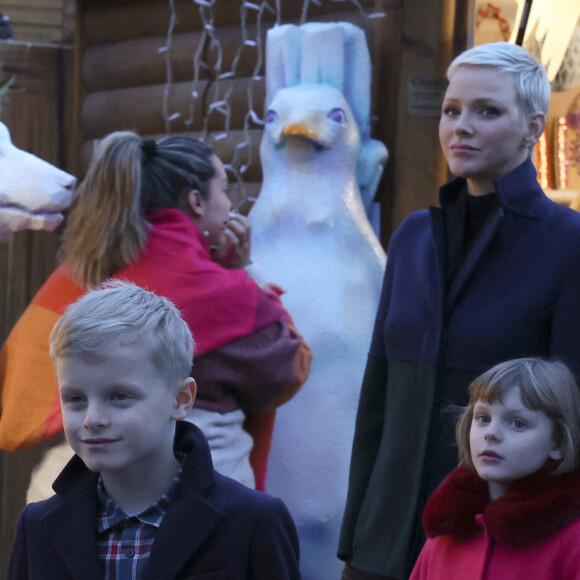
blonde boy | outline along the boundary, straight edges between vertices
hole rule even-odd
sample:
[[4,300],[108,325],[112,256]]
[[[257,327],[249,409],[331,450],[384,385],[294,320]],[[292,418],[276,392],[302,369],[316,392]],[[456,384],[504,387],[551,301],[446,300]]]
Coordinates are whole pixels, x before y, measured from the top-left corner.
[[56,495],[46,501],[30,504],[21,512],[9,566],[8,579],[85,580],[174,579],[196,577],[240,579],[299,579],[297,538],[293,522],[281,501],[247,488],[213,470],[207,442],[198,427],[182,421],[190,411],[195,397],[195,382],[190,376],[194,344],[190,331],[172,302],[134,285],[116,281],[89,293],[68,308],[51,333],[51,351],[58,379],[65,434],[76,455],[53,484]]

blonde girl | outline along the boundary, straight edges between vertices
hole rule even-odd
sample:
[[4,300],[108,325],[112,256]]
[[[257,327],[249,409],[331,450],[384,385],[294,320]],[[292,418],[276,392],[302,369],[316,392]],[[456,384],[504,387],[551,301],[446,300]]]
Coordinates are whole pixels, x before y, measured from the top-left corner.
[[462,465],[450,473],[427,502],[423,522],[428,538],[411,576],[412,580],[452,580],[457,579],[492,580],[574,580],[580,577],[580,394],[571,373],[563,363],[546,361],[538,358],[522,358],[501,363],[474,380],[469,387],[470,401],[457,426],[456,434]]

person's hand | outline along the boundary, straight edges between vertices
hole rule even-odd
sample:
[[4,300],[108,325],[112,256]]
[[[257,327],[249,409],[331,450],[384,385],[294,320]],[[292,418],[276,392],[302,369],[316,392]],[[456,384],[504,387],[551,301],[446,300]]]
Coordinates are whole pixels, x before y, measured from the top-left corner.
[[248,218],[238,213],[230,213],[228,221],[224,223],[223,229],[222,242],[219,246],[212,246],[211,251],[212,259],[223,267],[229,269],[237,269],[242,268],[251,263],[250,257],[251,247],[251,224]]
[[273,283],[270,282],[263,285],[261,288],[264,292],[268,294],[272,294],[278,297],[279,297],[287,292],[287,291],[277,284]]

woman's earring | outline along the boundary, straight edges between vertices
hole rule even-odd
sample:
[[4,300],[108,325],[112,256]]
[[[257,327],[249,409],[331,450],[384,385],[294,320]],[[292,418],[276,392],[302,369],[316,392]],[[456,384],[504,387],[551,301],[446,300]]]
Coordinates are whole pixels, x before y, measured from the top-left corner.
[[208,230],[204,230],[203,233],[203,234],[206,238],[209,237],[210,233]]
[[531,151],[533,149],[534,145],[535,144],[533,139],[525,139],[524,142],[524,147],[529,150]]

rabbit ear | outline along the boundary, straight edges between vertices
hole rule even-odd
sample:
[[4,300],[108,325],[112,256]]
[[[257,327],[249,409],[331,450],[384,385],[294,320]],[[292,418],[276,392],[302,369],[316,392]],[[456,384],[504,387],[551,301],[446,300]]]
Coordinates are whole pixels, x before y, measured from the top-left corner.
[[299,27],[291,24],[271,28],[267,33],[266,68],[266,103],[268,108],[276,93],[281,89],[299,84],[300,80],[301,38],[302,33]]
[[355,117],[362,139],[365,140],[369,135],[370,95],[371,77],[371,62],[365,35],[362,29],[348,22],[328,23],[312,23],[302,25],[303,32],[301,82],[328,84],[340,90],[344,95]]
[[330,85],[344,93],[346,72],[345,49],[345,35],[342,27],[339,23],[335,24],[312,23],[301,27],[303,35],[302,40],[300,80],[305,83]]
[[332,23],[322,23],[313,22],[298,26],[290,24],[276,27],[269,30],[267,36],[266,81],[266,105],[269,106],[278,90],[303,83],[328,85],[342,91],[353,113],[363,140],[369,137],[371,62],[364,31],[352,24],[344,22]]

